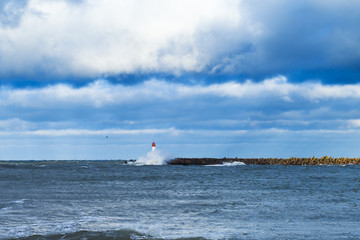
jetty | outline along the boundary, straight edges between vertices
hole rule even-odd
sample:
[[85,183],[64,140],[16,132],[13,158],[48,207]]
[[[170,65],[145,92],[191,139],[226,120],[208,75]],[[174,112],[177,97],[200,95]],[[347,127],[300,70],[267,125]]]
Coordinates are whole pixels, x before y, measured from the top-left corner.
[[176,158],[171,160],[166,164],[173,165],[211,165],[228,163],[235,162],[241,162],[245,164],[268,165],[347,165],[349,164],[360,165],[360,158],[347,158],[343,157],[339,158],[325,156],[320,158],[313,157],[307,158],[299,158],[295,157],[287,158]]

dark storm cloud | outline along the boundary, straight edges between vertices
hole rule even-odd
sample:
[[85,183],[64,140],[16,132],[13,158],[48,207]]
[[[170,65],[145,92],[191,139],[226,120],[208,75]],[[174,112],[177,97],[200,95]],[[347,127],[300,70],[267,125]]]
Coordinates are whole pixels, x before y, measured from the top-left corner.
[[[336,1],[250,1],[245,4],[251,15],[249,19],[257,25],[259,33],[257,37],[248,40],[249,51],[234,51],[229,55],[222,58],[222,63],[216,66],[217,70],[222,70],[229,73],[233,72],[244,73],[254,77],[260,76],[262,77],[280,73],[287,74],[304,80],[315,78],[325,81],[337,80],[339,82],[346,82],[358,80],[360,75],[360,32],[359,28],[360,16],[360,7],[359,2],[355,1],[346,2]],[[236,46],[241,45],[244,41],[232,44]]]

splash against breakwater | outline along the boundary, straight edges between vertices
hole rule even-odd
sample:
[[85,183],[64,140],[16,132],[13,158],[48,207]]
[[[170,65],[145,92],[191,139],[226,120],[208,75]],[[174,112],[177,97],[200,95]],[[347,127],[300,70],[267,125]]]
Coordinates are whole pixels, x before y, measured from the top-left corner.
[[144,156],[139,157],[135,162],[135,165],[165,165],[169,159],[166,154],[161,151],[157,150],[155,151],[151,151],[149,152]]

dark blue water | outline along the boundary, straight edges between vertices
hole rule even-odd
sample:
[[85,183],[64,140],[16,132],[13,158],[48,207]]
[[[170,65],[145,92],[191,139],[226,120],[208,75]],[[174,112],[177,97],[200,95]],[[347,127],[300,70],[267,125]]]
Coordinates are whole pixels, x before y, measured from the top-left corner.
[[167,239],[190,238],[223,239],[360,239],[360,166],[258,166],[254,165],[214,167],[210,166],[138,166],[126,165],[116,161],[104,162],[67,161],[61,162],[0,162],[0,239],[151,239],[158,238]]

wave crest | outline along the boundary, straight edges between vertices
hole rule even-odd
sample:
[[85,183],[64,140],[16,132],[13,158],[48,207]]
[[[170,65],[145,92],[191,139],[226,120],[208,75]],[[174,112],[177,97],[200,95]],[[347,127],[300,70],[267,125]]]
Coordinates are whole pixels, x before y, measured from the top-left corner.
[[239,166],[246,165],[245,163],[241,162],[223,162],[222,164],[218,164],[206,165],[207,166],[218,166],[222,167],[227,166]]
[[[147,235],[131,230],[128,230],[124,229],[126,230],[112,231],[99,232],[93,231],[84,231],[86,230],[69,233],[45,235],[34,235],[27,237],[15,238],[21,240],[44,239],[64,239],[68,240],[87,239],[97,239],[101,240],[120,239],[129,239],[133,240],[148,239],[155,239],[151,236]],[[10,239],[8,240],[12,240],[14,239]]]

